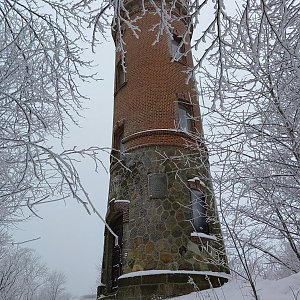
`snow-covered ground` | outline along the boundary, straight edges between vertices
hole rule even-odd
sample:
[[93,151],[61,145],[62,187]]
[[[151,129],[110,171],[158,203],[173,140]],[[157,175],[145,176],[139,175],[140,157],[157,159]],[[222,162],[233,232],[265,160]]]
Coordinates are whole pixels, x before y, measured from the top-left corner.
[[[298,273],[282,279],[276,280],[270,280],[258,279],[256,282],[257,292],[261,300],[300,300],[300,273]],[[232,280],[223,286],[219,288],[212,289],[199,292],[195,292],[191,294],[184,296],[172,298],[174,300],[216,300],[253,300],[252,292],[249,283],[245,282],[241,280]]]

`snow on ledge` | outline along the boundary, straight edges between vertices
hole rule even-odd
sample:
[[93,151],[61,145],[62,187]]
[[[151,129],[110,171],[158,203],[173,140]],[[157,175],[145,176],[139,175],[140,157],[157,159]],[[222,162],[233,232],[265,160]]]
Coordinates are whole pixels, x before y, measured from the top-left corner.
[[109,203],[113,203],[111,202],[118,203],[123,203],[121,202],[126,203],[130,203],[130,200],[120,199],[116,200],[118,199],[114,198],[110,200]]
[[201,178],[197,177],[192,178],[187,180],[189,182],[194,182],[198,181],[202,186],[206,186],[204,182],[199,179]]
[[195,177],[187,180],[190,182],[201,181],[199,177]]
[[191,235],[192,237],[196,237],[203,238],[216,241],[217,239],[217,237],[213,235],[209,235],[204,233],[198,232],[192,232]]
[[231,279],[231,277],[229,274],[222,272],[203,271],[183,270],[148,270],[146,271],[140,271],[128,273],[120,276],[118,279],[122,279],[135,277],[142,276],[166,275],[180,274],[197,275],[204,275],[224,278]]
[[119,200],[114,200],[114,203],[130,203],[130,200],[124,200],[126,199],[122,200],[121,199]]

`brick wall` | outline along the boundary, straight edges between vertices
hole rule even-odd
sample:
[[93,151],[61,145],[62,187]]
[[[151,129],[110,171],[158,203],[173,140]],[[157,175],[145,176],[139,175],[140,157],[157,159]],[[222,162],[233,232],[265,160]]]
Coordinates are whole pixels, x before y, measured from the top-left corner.
[[[124,32],[124,40],[126,43],[126,65],[127,69],[126,80],[126,84],[115,92],[114,115],[114,129],[117,130],[120,123],[124,124],[124,141],[126,150],[128,150],[143,146],[160,144],[169,145],[185,145],[187,136],[170,131],[163,134],[137,134],[148,130],[161,129],[176,129],[178,121],[178,99],[182,99],[191,104],[194,116],[198,118],[200,113],[193,80],[186,84],[187,75],[184,72],[187,67],[192,67],[193,63],[190,51],[186,58],[186,64],[175,62],[171,63],[172,58],[170,49],[171,45],[171,38],[165,34],[161,39],[159,43],[152,45],[155,38],[155,33],[148,30],[158,21],[158,17],[148,12],[137,24],[142,29],[137,40],[128,27]],[[184,22],[177,22],[174,26],[174,31],[179,35],[184,32]],[[195,121],[192,128],[196,132],[202,132],[200,121]],[[116,66],[120,59],[120,55],[116,54]],[[189,45],[185,45],[185,49],[189,50]],[[134,135],[133,138],[127,139],[127,137]]]

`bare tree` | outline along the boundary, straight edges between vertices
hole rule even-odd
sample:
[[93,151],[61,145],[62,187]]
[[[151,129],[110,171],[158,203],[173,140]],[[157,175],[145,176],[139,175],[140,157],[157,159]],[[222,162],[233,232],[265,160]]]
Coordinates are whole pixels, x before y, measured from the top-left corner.
[[[221,203],[223,217],[229,233],[233,233],[231,240],[236,250],[241,251],[241,244],[245,245],[248,253],[252,253],[257,261],[252,274],[262,271],[275,263],[294,272],[299,271],[300,245],[299,168],[300,131],[299,114],[300,100],[299,96],[300,66],[299,43],[299,13],[300,5],[294,1],[258,1],[251,0],[243,2],[238,15],[223,22],[221,28],[226,34],[217,42],[207,64],[199,71],[203,96],[212,99],[213,107],[207,107],[208,131],[214,133],[208,140],[211,153],[215,155],[216,160],[214,177]],[[283,254],[284,250],[293,253],[294,261],[292,262]],[[248,263],[251,256],[246,255],[243,261]],[[237,240],[239,245],[234,245]]]
[[55,300],[67,300],[73,298],[65,290],[66,279],[65,275],[59,272],[55,271],[49,273],[48,269],[42,264],[39,257],[37,257],[33,250],[26,248],[22,248],[18,246],[6,245],[0,253],[0,299],[7,300],[13,300],[17,299],[22,300],[36,300],[40,299]]
[[35,256],[33,251],[29,249],[9,246],[6,246],[0,257],[0,299],[10,300],[17,299],[33,299],[41,285],[45,283],[44,277],[46,273],[46,268],[40,263],[38,258]]
[[[157,23],[153,24],[148,28],[149,32],[155,32],[155,37],[153,44],[157,43],[163,35],[167,35],[172,41],[174,24],[179,21],[183,21],[186,24],[179,48],[184,44],[189,44],[189,37],[193,35],[193,43],[191,48],[186,50],[187,51],[202,49],[198,59],[193,70],[187,70],[189,75],[189,79],[193,77],[194,71],[199,69],[206,58],[211,52],[226,33],[221,30],[221,25],[222,21],[229,21],[225,11],[224,0],[199,0],[184,1],[178,0],[168,1],[164,0],[158,1],[148,1],[142,0],[133,4],[122,0],[104,1],[92,0],[79,0],[74,4],[74,8],[84,11],[88,10],[90,16],[89,21],[93,29],[92,47],[96,44],[99,39],[106,39],[108,31],[110,35],[112,29],[115,36],[116,48],[116,52],[120,54],[123,66],[126,70],[125,60],[126,48],[126,44],[123,39],[123,34],[125,30],[129,30],[137,39],[141,31],[136,21],[142,18],[145,14],[150,13],[157,16]],[[178,53],[172,60],[180,60],[182,56],[188,53]],[[207,39],[211,41],[208,46],[205,44]],[[133,9],[134,6],[139,6],[140,10]],[[204,14],[206,17],[205,22],[201,19]],[[178,7],[181,7],[180,11],[180,15],[178,15]],[[211,35],[217,31],[217,36]]]
[[54,300],[67,300],[72,298],[72,296],[66,292],[65,283],[66,285],[66,277],[63,273],[56,271],[52,271],[54,272],[49,273],[46,277],[45,283],[41,289],[37,298],[37,299]]
[[[70,122],[77,125],[77,119],[82,109],[82,100],[87,99],[80,92],[77,84],[95,78],[88,70],[91,66],[90,62],[84,61],[81,57],[82,50],[79,44],[85,41],[84,32],[84,20],[79,11],[73,10],[70,4],[54,0],[43,0],[38,3],[33,0],[5,0],[0,3],[0,182],[0,226],[6,226],[12,222],[22,219],[21,208],[26,206],[35,214],[36,205],[50,201],[64,199],[70,196],[74,198],[83,205],[89,211],[94,209],[89,197],[81,183],[75,164],[79,160],[83,158],[90,158],[96,163],[96,169],[100,162],[96,154],[103,149],[92,147],[85,149],[64,149],[63,144],[63,138],[68,129]],[[61,148],[51,146],[53,138],[61,139]]]

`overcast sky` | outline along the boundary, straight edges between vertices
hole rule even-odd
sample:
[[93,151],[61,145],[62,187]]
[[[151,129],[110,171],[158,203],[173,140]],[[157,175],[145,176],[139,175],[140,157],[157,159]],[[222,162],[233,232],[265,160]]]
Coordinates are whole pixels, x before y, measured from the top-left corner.
[[[14,231],[15,241],[20,241],[41,237],[38,241],[24,244],[28,247],[35,249],[49,268],[56,269],[65,273],[68,279],[67,289],[75,296],[79,296],[96,292],[96,279],[98,275],[97,264],[101,266],[104,225],[96,215],[89,216],[83,208],[72,199],[69,199],[65,202],[48,204],[39,207],[39,215],[44,218],[41,220],[36,218],[20,224],[20,228]],[[87,50],[87,59],[94,59],[98,65],[96,69],[99,75],[103,80],[89,84],[81,84],[81,91],[92,99],[86,102],[84,106],[90,108],[81,112],[85,119],[80,119],[81,128],[72,125],[65,145],[71,147],[75,145],[85,147],[96,145],[102,147],[111,147],[111,139],[113,104],[114,45],[111,40],[98,47],[95,54]],[[86,162],[81,164],[80,169],[81,178],[91,198],[101,214],[105,217],[108,192],[108,186],[109,176],[104,169],[99,168],[99,174],[95,173],[94,165]],[[105,165],[109,167],[109,156],[103,152],[101,156]]]

